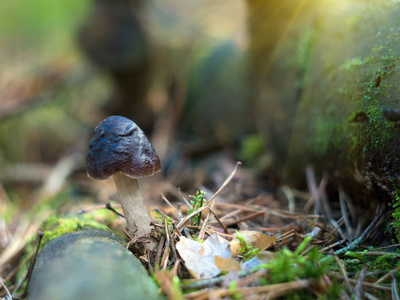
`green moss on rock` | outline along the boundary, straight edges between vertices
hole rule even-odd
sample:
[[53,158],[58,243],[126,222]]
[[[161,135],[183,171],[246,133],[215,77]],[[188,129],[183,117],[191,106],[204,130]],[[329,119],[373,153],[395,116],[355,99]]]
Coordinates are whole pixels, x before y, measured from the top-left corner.
[[[368,184],[383,186],[389,190],[394,177],[400,176],[400,169],[397,161],[400,151],[400,145],[395,141],[400,140],[400,132],[396,125],[385,120],[382,112],[383,108],[398,108],[399,91],[396,82],[400,82],[400,50],[398,40],[400,22],[397,17],[400,10],[399,4],[387,2],[368,6],[350,4],[346,7],[329,9],[320,24],[319,35],[313,49],[306,81],[299,104],[294,124],[286,162],[286,178],[300,175],[307,163],[312,163],[323,171],[341,171],[341,176],[354,178],[355,171],[360,170]],[[350,30],[346,25],[346,19],[357,17],[357,25]]]

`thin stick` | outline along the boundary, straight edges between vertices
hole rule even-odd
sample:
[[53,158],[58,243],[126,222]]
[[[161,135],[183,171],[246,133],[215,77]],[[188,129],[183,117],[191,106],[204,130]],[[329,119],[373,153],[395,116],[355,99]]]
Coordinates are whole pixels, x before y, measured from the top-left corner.
[[124,215],[115,210],[111,205],[112,204],[108,202],[107,204],[106,202],[105,208],[111,211],[120,217],[124,218],[125,219]]
[[363,291],[362,288],[362,284],[365,278],[368,267],[367,265],[363,265],[362,269],[361,270],[355,286],[354,289],[355,300],[361,300],[362,298]]
[[260,230],[269,232],[278,233],[282,231],[292,230],[290,229],[294,227],[294,225],[290,224],[280,227],[260,227]]
[[160,241],[158,245],[155,261],[155,264],[159,266],[160,266],[160,262],[162,250],[164,246],[165,240],[165,238],[162,234]]
[[400,270],[400,265],[398,266],[394,269],[391,271],[387,273],[378,280],[376,282],[377,284],[381,283],[386,280],[390,275],[391,277],[391,272],[396,271],[396,272]]
[[[214,234],[215,233],[223,237],[233,238],[233,234],[226,234],[219,232],[215,230],[210,229],[206,229],[207,235],[209,231],[211,233],[210,235]],[[201,227],[199,226],[187,225],[186,228],[195,229],[200,229]]]
[[337,231],[339,227],[343,225],[343,221],[344,222],[342,218],[340,218],[337,222],[338,223],[337,225],[331,233],[330,231],[330,233],[326,239],[329,240],[330,237]]
[[281,188],[286,197],[288,201],[288,208],[290,213],[294,213],[295,211],[295,197],[293,192],[291,188],[290,187],[285,185]]
[[188,207],[189,209],[193,209],[193,207],[189,201],[184,197],[182,192],[181,191],[179,187],[178,192],[179,195],[183,201]]
[[340,185],[339,187],[339,198],[341,211],[348,234],[349,239],[352,239],[354,236],[354,231],[353,227],[350,222],[346,207],[350,210],[350,213],[352,217],[353,221],[355,221],[354,218],[355,216],[354,207],[351,206],[351,202],[348,200],[348,196],[346,194],[344,190]]
[[[333,215],[330,207],[325,188],[327,184],[328,180],[329,177],[327,173],[324,173],[323,178],[321,181],[320,187],[316,190],[317,195],[317,199],[316,204],[321,204],[321,205],[318,205],[318,210],[321,211],[321,206],[322,204],[322,207],[325,212],[328,219],[332,226],[333,226],[338,229],[337,230],[343,239],[347,239],[344,233],[338,225],[338,223],[333,217]],[[311,171],[310,180],[315,180],[315,178],[314,169],[310,168]],[[317,183],[315,183],[311,186],[313,186]]]
[[161,262],[162,270],[166,270],[166,269],[168,265],[170,250],[169,243],[167,240],[166,246],[164,250],[164,252],[163,257]]
[[[36,248],[33,256],[31,262],[28,272],[24,280],[25,281],[29,282],[33,269],[34,265],[36,261],[37,255],[39,251],[42,239],[44,235],[44,232],[40,231],[38,231],[38,240]],[[25,298],[27,294],[28,286],[28,284],[26,284],[24,291],[22,295],[22,298]]]
[[396,273],[398,272],[392,271],[391,273],[392,279],[392,283],[391,287],[392,293],[392,299],[395,300],[400,300],[400,294],[399,294],[397,282],[396,277]]
[[177,276],[179,264],[182,262],[179,258],[178,260],[176,260],[173,267],[171,271],[172,271],[172,275],[175,276]]
[[165,196],[163,193],[160,193],[161,197],[166,203],[174,212],[179,219],[179,212],[177,210],[170,202]]
[[369,300],[380,300],[371,294],[366,292],[364,292],[364,293],[365,297]]
[[4,281],[6,282],[11,280],[15,275],[30,259],[30,257],[26,257],[10,272],[5,276]]
[[[381,247],[375,248],[373,249],[380,250],[396,247],[399,247],[400,245],[400,244],[393,244],[393,245]],[[369,248],[368,246],[367,248]]]
[[206,204],[210,207],[210,210],[206,216],[205,220],[204,221],[198,237],[200,240],[204,240],[205,228],[206,230],[207,223],[211,215],[211,211],[214,207],[216,200],[223,189],[227,186],[234,176],[238,168],[241,164],[241,162],[237,162],[235,167],[233,171],[232,172],[213,196],[208,200]]
[[194,211],[190,214],[181,220],[180,221],[176,226],[176,229],[180,231],[182,230],[182,228],[186,227],[186,224],[195,216],[203,211],[204,210],[209,208],[207,206],[203,206]]
[[294,236],[295,236],[294,232],[293,234],[286,236],[282,238],[282,237],[277,238],[277,242],[276,247],[279,247],[288,242],[289,242],[289,239]]
[[164,219],[164,227],[166,235],[166,240],[164,252],[163,257],[161,263],[162,269],[165,270],[168,264],[170,251],[170,244],[171,242],[169,233],[169,229],[168,224],[166,219]]
[[[226,275],[223,276],[219,276],[219,277],[202,280],[194,280],[190,279],[188,280],[184,280],[181,285],[182,290],[193,289],[201,289],[201,288],[217,286],[228,276]],[[241,278],[246,277],[259,271],[254,269],[250,271],[239,271],[238,273],[238,277]]]
[[[88,213],[95,210],[102,209],[104,208],[104,205],[102,204],[98,204],[100,205],[96,205],[90,206],[86,208],[78,210],[77,214],[78,213],[80,215],[86,213]],[[117,204],[117,205],[114,206],[119,206],[119,207],[121,206]]]
[[345,201],[343,196],[339,190],[339,199],[340,207],[342,215],[346,229],[348,234],[347,236],[350,240],[353,236],[353,230],[351,224],[350,226],[350,221],[348,217]]
[[174,235],[171,236],[171,234],[168,229],[168,233],[170,241],[170,247],[173,254],[173,255],[175,262],[178,261],[178,257],[177,252],[175,248],[174,240]]
[[[181,211],[181,203],[177,203],[177,207],[179,222],[183,220],[183,215]],[[186,228],[183,229],[184,233],[187,237],[191,235],[190,234]],[[183,235],[175,228],[175,231],[178,235],[179,236]]]
[[180,221],[183,219],[183,215],[181,209],[181,203],[177,203],[177,208],[179,222]]
[[312,231],[308,233],[304,236],[311,236],[313,239],[317,237],[321,233],[322,229],[322,228],[317,225],[318,226],[313,227],[313,229],[311,230]]
[[280,236],[279,236],[278,240],[286,238],[288,236],[293,236],[291,235],[295,233],[295,229],[291,229],[290,231],[284,233]]
[[222,298],[233,295],[237,293],[245,294],[249,294],[258,293],[266,295],[267,299],[271,299],[276,298],[297,290],[307,288],[311,286],[313,280],[307,279],[303,279],[290,282],[252,287],[244,287],[233,289],[222,289],[212,290],[208,289],[202,290],[196,292],[185,294],[185,299],[195,299],[197,300],[208,299],[211,293],[217,297]]
[[11,294],[5,284],[4,285],[1,279],[0,281],[0,285],[2,286],[6,293],[7,297],[7,299],[5,300],[12,300],[12,298]]
[[341,255],[347,252],[348,251],[350,251],[359,246],[359,245],[366,237],[369,233],[372,228],[378,223],[382,215],[382,212],[380,212],[370,224],[364,231],[360,236],[360,237],[351,242],[348,246],[343,248],[336,251],[335,250],[335,255]]
[[[364,287],[373,288],[381,290],[391,291],[391,288],[388,286],[378,284],[374,283],[372,283],[364,281],[363,283],[362,281],[362,286]],[[350,283],[352,283],[356,284],[358,282],[354,279],[347,278]]]
[[[285,287],[283,283],[279,289],[278,287],[272,290],[270,294],[268,294],[266,299],[274,299],[288,294],[294,291],[311,287],[312,281],[308,279],[304,279],[302,280],[298,280],[291,282],[288,283]],[[259,289],[261,293],[263,293],[265,289]],[[251,290],[250,286],[248,289]]]
[[164,212],[157,207],[154,207],[153,210],[158,213],[164,217],[164,219],[169,219],[175,223],[177,221],[175,220],[171,217],[169,216]]
[[[176,228],[174,228],[174,232],[176,236],[181,237],[182,235],[181,231],[180,233]],[[188,236],[189,237],[190,237],[189,233]],[[184,231],[186,232],[185,228]]]
[[352,293],[352,287],[349,281],[349,279],[346,271],[343,265],[337,255],[333,254],[334,257],[339,267],[345,282],[350,293]]
[[319,198],[320,194],[321,187],[325,188],[325,186],[327,182],[321,181],[320,185],[321,186],[317,187],[317,181],[316,179],[314,170],[312,166],[307,166],[305,171],[306,175],[307,186],[311,196],[309,200],[304,207],[303,211],[307,213],[313,204],[314,206],[314,214],[318,214],[321,213],[320,210]]
[[245,221],[250,220],[257,217],[265,214],[265,212],[255,212],[251,214],[250,214],[239,219],[228,222],[225,223],[225,226],[230,226],[238,224]]
[[228,203],[216,203],[216,207],[217,206],[224,208],[232,208],[236,209],[239,208],[243,210],[244,211],[263,211],[269,214],[281,217],[289,218],[290,219],[309,218],[311,219],[316,218],[325,218],[325,216],[319,215],[308,215],[297,213],[292,214],[288,212],[274,210],[259,206],[256,205],[250,206],[249,205],[245,206],[236,204]]
[[226,233],[228,232],[228,228],[222,223],[216,214],[211,208],[207,206],[202,206],[204,207],[201,207],[187,216],[177,224],[176,228],[179,230],[182,230],[183,226],[184,228],[188,222],[196,215],[200,213],[204,210],[207,209],[214,215],[216,219],[223,228]]
[[333,248],[346,242],[348,240],[341,240],[339,241],[334,243],[326,247],[321,249],[320,252],[325,252],[332,249]]
[[240,209],[237,209],[225,215],[220,218],[221,221],[228,219],[231,217],[232,217],[242,212],[244,210]]
[[268,274],[268,270],[264,269],[262,269],[255,272],[255,273],[245,277],[245,278],[236,281],[236,286],[239,287],[247,286],[254,282],[255,281],[259,282],[260,278]]

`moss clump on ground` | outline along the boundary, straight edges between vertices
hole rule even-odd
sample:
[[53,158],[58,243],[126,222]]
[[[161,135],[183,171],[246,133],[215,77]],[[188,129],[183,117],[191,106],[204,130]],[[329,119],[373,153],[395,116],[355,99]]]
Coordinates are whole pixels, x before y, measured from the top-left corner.
[[396,268],[400,263],[398,256],[399,252],[397,251],[393,253],[378,255],[380,256],[374,254],[374,249],[372,248],[368,250],[364,249],[359,251],[350,251],[344,254],[345,256],[350,258],[343,259],[343,263],[347,271],[355,273],[361,270],[362,266],[367,265],[369,272],[374,272],[377,274],[371,277],[378,279],[381,272],[385,274]]
[[[51,217],[42,224],[42,227],[44,232],[44,236],[42,241],[43,245],[52,240],[68,232],[72,232],[77,231],[84,229],[90,228],[102,230],[106,231],[110,231],[110,227],[106,224],[117,218],[115,214],[105,209],[102,209],[90,214],[85,214],[68,218],[62,218],[55,216]],[[100,223],[97,218],[102,217],[106,217],[106,222]]]
[[[258,268],[262,268],[268,270],[270,273],[268,278],[261,278],[261,284],[273,284],[293,281],[299,279],[307,279],[311,278],[315,279],[315,283],[317,286],[319,281],[324,274],[328,274],[333,270],[337,271],[338,267],[334,262],[334,258],[320,253],[319,249],[316,247],[311,248],[306,254],[303,254],[312,238],[308,236],[298,247],[294,252],[293,252],[286,248],[281,251],[276,253],[276,259]],[[285,296],[285,299],[315,299],[314,290],[302,290],[291,293]],[[325,296],[329,299],[337,297],[342,291],[341,286],[335,281],[325,293]],[[325,256],[326,259],[322,260]]]

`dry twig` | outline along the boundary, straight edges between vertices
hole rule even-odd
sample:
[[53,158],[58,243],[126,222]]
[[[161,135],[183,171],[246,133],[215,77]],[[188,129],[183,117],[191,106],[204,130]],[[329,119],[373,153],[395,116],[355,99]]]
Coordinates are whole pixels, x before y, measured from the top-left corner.
[[237,162],[235,167],[233,171],[232,172],[213,196],[208,200],[206,204],[210,207],[210,210],[208,214],[207,214],[202,227],[199,234],[199,239],[202,240],[204,239],[205,230],[207,225],[207,223],[211,215],[211,211],[214,207],[216,201],[219,195],[226,186],[227,186],[234,176],[238,168],[241,164],[241,162]]
[[333,254],[334,257],[339,267],[343,277],[348,289],[350,292],[351,294],[353,291],[352,287],[351,285],[346,271],[342,263],[338,257],[337,255]]
[[400,296],[398,288],[398,286],[396,278],[396,273],[398,272],[393,271],[391,272],[392,282],[391,288],[392,294],[392,299],[395,300],[400,300]]
[[249,287],[244,287],[233,289],[206,289],[184,295],[186,299],[194,299],[198,300],[205,299],[209,299],[210,295],[214,295],[220,298],[230,296],[237,294],[247,295],[254,294],[261,294],[265,296],[265,299],[271,299],[286,295],[297,290],[308,288],[312,285],[312,279],[303,279],[290,282],[261,286]]
[[355,300],[361,300],[362,298],[363,291],[362,288],[362,284],[365,278],[368,267],[367,265],[364,265],[361,270],[355,286],[354,289]]

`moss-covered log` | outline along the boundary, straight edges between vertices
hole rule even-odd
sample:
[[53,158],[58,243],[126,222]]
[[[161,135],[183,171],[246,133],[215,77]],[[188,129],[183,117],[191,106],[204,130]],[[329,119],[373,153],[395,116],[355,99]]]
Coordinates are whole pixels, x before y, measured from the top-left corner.
[[35,264],[29,286],[29,299],[33,300],[40,299],[67,300],[78,299],[87,300],[98,299],[160,299],[157,286],[149,276],[140,262],[132,253],[128,252],[118,239],[108,232],[95,230],[84,230],[65,234],[49,242],[40,253]]

